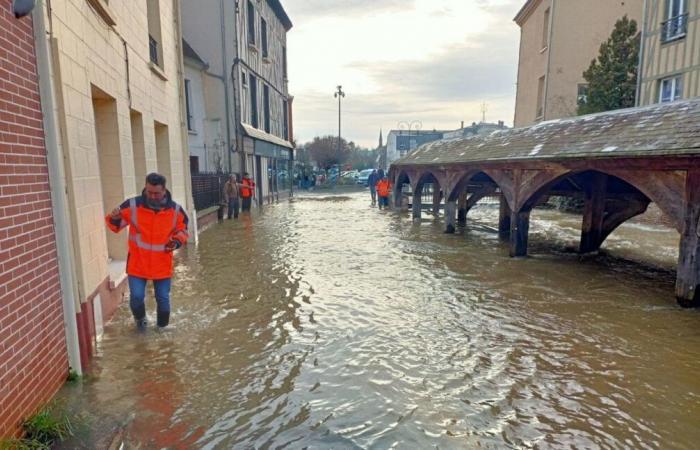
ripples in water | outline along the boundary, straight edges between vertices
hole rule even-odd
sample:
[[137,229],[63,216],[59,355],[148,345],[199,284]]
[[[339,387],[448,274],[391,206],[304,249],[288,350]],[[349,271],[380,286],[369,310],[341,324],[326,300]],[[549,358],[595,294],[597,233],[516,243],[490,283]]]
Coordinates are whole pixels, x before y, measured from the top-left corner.
[[442,224],[427,217],[415,225],[408,215],[371,209],[365,193],[340,198],[305,196],[214,227],[202,234],[199,246],[179,253],[173,290],[174,328],[165,333],[134,334],[126,306],[107,328],[89,383],[65,392],[74,407],[88,412],[98,427],[71,445],[92,448],[120,427],[129,446],[145,448],[478,448],[694,448],[700,437],[696,421],[700,415],[700,333],[698,313],[674,307],[672,272],[663,267],[673,249],[661,246],[653,267],[628,261],[620,243],[646,236],[643,227],[611,236],[605,254],[583,259],[567,251],[577,238],[574,218],[549,211],[533,213],[532,258],[511,259],[495,234],[497,208],[479,205],[470,213],[468,227],[459,235],[443,235]]

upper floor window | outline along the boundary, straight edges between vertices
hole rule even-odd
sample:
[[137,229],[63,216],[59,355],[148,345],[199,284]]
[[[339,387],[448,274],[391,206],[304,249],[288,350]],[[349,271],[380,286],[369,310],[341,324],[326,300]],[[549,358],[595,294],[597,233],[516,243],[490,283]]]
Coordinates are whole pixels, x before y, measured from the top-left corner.
[[578,84],[577,93],[577,104],[579,105],[583,105],[588,103],[588,84]]
[[264,58],[268,57],[268,51],[267,28],[267,24],[265,20],[261,17],[261,35],[262,57],[265,57]]
[[164,67],[162,55],[163,51],[162,45],[159,0],[147,0],[147,12],[149,41],[149,49],[150,61],[162,69]]
[[679,75],[677,76],[665,78],[659,81],[659,102],[661,103],[670,102],[682,98],[682,76]]
[[536,115],[535,119],[538,120],[544,118],[545,88],[545,76],[541,76],[538,81],[537,102],[536,111]]
[[187,119],[187,127],[188,131],[195,131],[194,124],[193,112],[193,108],[191,94],[191,80],[187,79],[184,80],[185,92],[186,107]]
[[251,124],[254,128],[258,128],[259,124],[258,104],[257,99],[257,79],[253,74],[249,74],[250,105],[251,117]]
[[662,24],[662,30],[661,34],[662,42],[667,42],[673,40],[682,38],[686,35],[688,22],[688,14],[687,10],[688,6],[688,0],[666,0],[666,9],[665,20]]
[[547,8],[544,13],[543,31],[542,38],[542,49],[546,48],[548,45],[549,36],[550,18],[550,8]]
[[286,46],[282,46],[282,65],[283,75],[285,80],[288,78],[287,73],[287,51]]
[[255,45],[256,42],[255,37],[255,10],[252,2],[249,0],[247,2],[247,31],[248,43],[251,45]]

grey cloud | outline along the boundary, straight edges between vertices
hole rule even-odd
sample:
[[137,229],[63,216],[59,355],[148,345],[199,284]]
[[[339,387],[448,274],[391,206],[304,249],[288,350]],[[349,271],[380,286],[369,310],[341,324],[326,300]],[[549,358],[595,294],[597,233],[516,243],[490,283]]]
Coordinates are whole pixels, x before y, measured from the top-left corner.
[[513,92],[516,80],[517,62],[517,48],[509,47],[505,45],[500,48],[489,47],[477,48],[461,47],[448,50],[433,58],[423,61],[404,61],[376,64],[354,63],[351,67],[360,69],[369,74],[380,86],[395,95],[408,96],[436,100],[472,100],[485,97],[497,96]]
[[406,10],[413,8],[413,1],[399,0],[285,0],[283,5],[292,18],[297,17],[306,19],[311,17],[328,16],[342,17],[355,16],[363,16],[375,14],[380,12]]

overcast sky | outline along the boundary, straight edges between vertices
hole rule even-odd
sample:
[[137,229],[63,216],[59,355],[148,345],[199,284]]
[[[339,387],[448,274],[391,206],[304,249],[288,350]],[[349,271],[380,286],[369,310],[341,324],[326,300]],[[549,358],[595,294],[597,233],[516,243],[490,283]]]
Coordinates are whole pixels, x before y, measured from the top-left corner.
[[519,27],[511,20],[526,0],[281,0],[294,25],[288,34],[289,87],[294,99],[294,132],[298,143],[305,143],[317,135],[338,134],[338,102],[332,95],[339,83],[347,94],[342,103],[342,136],[363,146],[376,147],[379,131],[383,127],[385,139],[388,130],[399,128],[399,122],[421,121],[423,129],[457,129],[463,120],[466,124],[481,120],[481,104],[487,103],[487,122],[505,121],[510,127],[513,121],[519,38]]

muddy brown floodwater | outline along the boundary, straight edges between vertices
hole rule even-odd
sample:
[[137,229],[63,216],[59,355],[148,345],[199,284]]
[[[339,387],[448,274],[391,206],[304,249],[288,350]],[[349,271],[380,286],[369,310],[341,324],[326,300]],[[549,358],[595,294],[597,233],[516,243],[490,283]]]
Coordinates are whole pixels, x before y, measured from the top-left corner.
[[[611,448],[696,449],[700,440],[700,312],[678,308],[672,292],[679,234],[658,225],[625,224],[607,240],[602,255],[580,258],[569,250],[577,244],[580,217],[539,209],[532,213],[529,259],[512,259],[496,235],[498,204],[485,201],[471,211],[467,229],[455,235],[443,235],[443,223],[425,215],[422,223],[413,223],[408,214],[370,209],[366,192],[327,197],[308,193],[203,231],[198,247],[191,246],[177,254],[172,299],[172,327],[166,332],[135,333],[126,303],[107,327],[88,379],[61,392],[71,409],[84,415],[79,436],[64,444],[65,448],[101,448],[117,436],[126,448],[409,448]],[[153,324],[153,298],[148,303]]]

